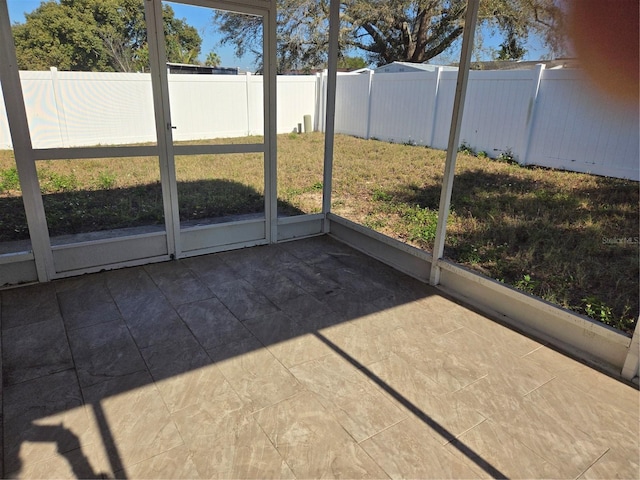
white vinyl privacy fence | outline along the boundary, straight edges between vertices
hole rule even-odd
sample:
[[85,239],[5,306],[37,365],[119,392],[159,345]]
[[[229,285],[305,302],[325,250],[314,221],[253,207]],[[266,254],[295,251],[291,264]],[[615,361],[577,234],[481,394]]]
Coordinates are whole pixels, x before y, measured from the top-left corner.
[[[156,141],[151,79],[150,74],[132,73],[60,72],[52,71],[24,71],[20,73],[33,146],[37,148],[55,148],[145,143]],[[195,75],[175,74],[169,76],[170,103],[174,140],[180,141],[253,135],[262,135],[264,118],[262,76],[248,75]],[[304,122],[304,115],[315,116],[318,94],[319,76],[280,76],[278,80],[278,133],[291,132]],[[0,102],[0,149],[12,148],[4,104]]]
[[[469,146],[493,157],[507,151],[521,163],[639,180],[639,124],[638,105],[612,104],[591,91],[578,70],[546,70],[541,65],[537,69],[514,71],[472,71],[470,75],[460,139]],[[34,148],[44,148],[142,143],[156,141],[150,76],[146,74],[59,72],[53,69],[45,72],[20,72]],[[447,144],[456,80],[456,71],[434,72],[338,75],[335,132],[366,138],[428,146],[444,150]],[[263,134],[262,96],[262,77],[253,75],[169,75],[170,101],[175,141]],[[326,83],[323,76],[280,76],[278,80],[278,133],[291,132],[304,122],[304,115],[311,115],[315,129],[322,131]],[[0,148],[11,148],[11,143],[4,106],[0,103]]]
[[[639,180],[639,105],[623,105],[609,102],[590,89],[579,70],[547,70],[539,66],[531,70],[503,71],[471,71],[469,81],[460,136],[460,141],[477,151],[483,151],[493,158],[507,151],[521,163],[622,178]],[[448,71],[431,72],[342,75],[338,77],[336,97],[336,132],[400,143],[408,143],[446,150],[451,119],[457,72]]]

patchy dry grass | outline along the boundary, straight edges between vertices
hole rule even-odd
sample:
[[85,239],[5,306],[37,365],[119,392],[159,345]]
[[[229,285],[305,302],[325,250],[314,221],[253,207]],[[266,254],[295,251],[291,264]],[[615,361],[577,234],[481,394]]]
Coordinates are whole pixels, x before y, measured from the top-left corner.
[[[581,174],[520,166],[461,153],[458,158],[445,256],[500,281],[629,332],[638,317],[638,262],[639,200],[638,183]],[[334,213],[429,251],[433,246],[445,152],[415,146],[401,145],[336,135],[332,206]],[[157,158],[123,159],[38,162],[38,171],[52,235],[164,222]],[[260,154],[179,157],[176,161],[181,217],[185,220],[263,210],[263,162]],[[278,182],[279,214],[318,213],[321,209],[323,134],[280,135],[278,147]],[[0,152],[0,240],[26,238],[26,229],[19,196],[19,187],[10,152]],[[261,140],[257,138],[219,140],[232,143]]]
[[[629,333],[638,318],[639,258],[638,252],[639,212],[639,191],[637,182],[538,168],[525,168],[509,163],[460,154],[457,163],[445,253],[447,257],[493,278],[567,308],[590,316]],[[433,249],[445,152],[430,149],[337,136],[334,175],[335,192],[332,201],[334,212],[383,233],[428,250]]]

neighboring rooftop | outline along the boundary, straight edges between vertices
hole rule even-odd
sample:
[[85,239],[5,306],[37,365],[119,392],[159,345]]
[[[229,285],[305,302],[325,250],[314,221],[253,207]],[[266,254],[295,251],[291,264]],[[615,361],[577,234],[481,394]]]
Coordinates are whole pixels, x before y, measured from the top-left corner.
[[558,58],[560,59],[548,60],[514,61],[493,61],[471,62],[470,69],[475,70],[526,70],[534,68],[537,64],[544,64],[546,69],[571,68],[578,68],[579,66],[577,59],[571,58]]
[[410,72],[431,71],[435,71],[439,67],[444,70],[457,70],[457,66],[443,66],[424,63],[416,63],[397,61],[381,66],[373,70],[376,73],[389,73]]
[[166,62],[170,74],[218,74],[237,75],[241,73],[239,67],[226,67],[202,65]]
[[[470,69],[475,70],[526,70],[534,68],[539,64],[544,64],[546,69],[571,68],[576,68],[579,66],[577,60],[573,58],[558,58],[560,59],[548,60],[516,61],[491,61],[471,62]],[[450,71],[454,71],[458,69],[457,64],[444,66],[425,63],[416,63],[396,61],[379,67],[374,70],[377,73],[395,73],[406,72],[435,71],[439,66],[441,70]]]

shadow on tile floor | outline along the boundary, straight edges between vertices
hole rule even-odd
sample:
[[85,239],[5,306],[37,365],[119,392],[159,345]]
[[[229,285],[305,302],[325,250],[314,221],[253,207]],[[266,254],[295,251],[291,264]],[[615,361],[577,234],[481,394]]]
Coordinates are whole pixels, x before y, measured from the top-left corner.
[[[599,442],[551,412],[536,419],[549,433],[549,441],[534,445],[524,440],[528,427],[511,421],[509,415],[528,410],[526,395],[562,375],[563,370],[535,359],[544,346],[508,330],[444,298],[437,291],[327,237],[259,247],[91,275],[1,292],[3,378],[4,476],[32,478],[198,478],[435,477],[511,477],[514,472],[579,476],[607,455],[610,438],[627,438],[614,418],[608,442]],[[516,464],[468,433],[483,424],[513,441],[515,455],[528,458]],[[567,439],[577,440],[569,462],[560,465],[553,455]],[[488,383],[493,389],[493,397],[485,401],[481,389],[469,397],[464,395]],[[581,368],[576,362],[563,364],[566,370]],[[506,367],[513,382],[499,376]],[[393,443],[404,446],[402,452],[394,451]],[[626,451],[616,450],[615,454],[627,459]]]

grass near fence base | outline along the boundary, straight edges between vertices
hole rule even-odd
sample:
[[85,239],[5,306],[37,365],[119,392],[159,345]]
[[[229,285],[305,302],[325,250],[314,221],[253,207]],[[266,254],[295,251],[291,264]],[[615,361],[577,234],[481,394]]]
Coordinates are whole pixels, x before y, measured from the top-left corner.
[[[638,317],[639,259],[639,191],[637,182],[538,168],[525,168],[512,163],[462,153],[458,156],[445,254],[449,258],[500,281],[630,333]],[[415,246],[429,250],[433,248],[445,152],[418,146],[396,144],[337,135],[335,141],[332,212]],[[164,223],[157,157],[145,158],[37,162],[51,235]],[[263,211],[263,167],[260,154],[181,157],[177,161],[181,219],[186,220]],[[279,213],[289,215],[321,211],[323,134],[281,135],[278,139],[278,183]],[[11,152],[0,152],[0,242],[28,237]],[[238,143],[241,139],[218,140]]]

